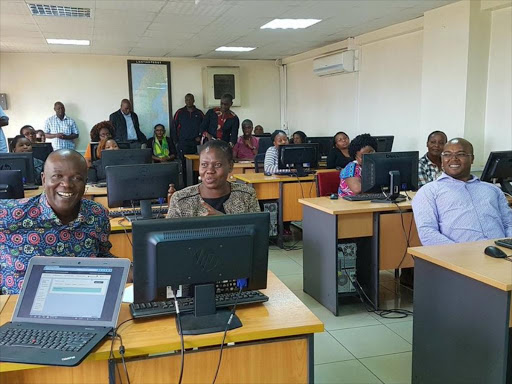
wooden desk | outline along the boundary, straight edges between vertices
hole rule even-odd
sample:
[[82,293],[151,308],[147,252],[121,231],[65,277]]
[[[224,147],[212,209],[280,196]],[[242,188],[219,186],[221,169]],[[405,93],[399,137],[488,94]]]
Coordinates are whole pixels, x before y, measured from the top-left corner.
[[266,176],[262,173],[250,173],[248,174],[238,174],[234,175],[236,180],[250,185],[255,189],[258,200],[262,201],[269,200],[278,200],[278,244],[282,249],[283,243],[283,222],[298,221],[302,221],[302,211],[301,206],[298,202],[300,198],[316,197],[316,187],[314,174],[298,178],[297,177],[274,175],[270,176]]
[[[337,316],[339,312],[337,265],[338,243],[349,240],[357,244],[357,280],[374,304],[378,307],[379,299],[379,270],[396,269],[414,266],[412,257],[406,253],[407,243],[402,224],[402,220],[411,245],[420,245],[412,213],[411,203],[407,201],[397,205],[389,203],[353,202],[342,199],[332,200],[328,197],[316,197],[318,198],[300,199],[299,203],[303,205],[303,249],[304,291],[313,297]],[[412,198],[415,193],[408,193]]]
[[[494,259],[484,254],[485,246],[494,245],[493,240],[470,243],[409,248],[409,252],[415,256],[415,272],[412,383],[512,383],[512,262],[504,259]],[[508,255],[512,254],[512,250],[502,248]]]
[[[96,201],[106,207],[108,207],[107,200],[107,187],[98,188],[100,187],[95,187],[91,185],[86,185],[84,194],[84,198]],[[41,185],[37,190],[25,190],[25,197],[30,198],[28,197],[33,197],[42,193],[43,193],[44,189]]]
[[[240,328],[227,333],[226,343],[236,343],[225,347],[217,383],[313,383],[314,371],[313,334],[324,330],[323,324],[276,276],[269,272],[268,287],[264,292],[271,299],[263,305],[239,306],[236,312],[244,325]],[[178,381],[180,358],[180,339],[177,333],[174,317],[165,317],[128,322],[119,329],[126,351],[127,367],[132,383],[174,383]],[[20,364],[0,363],[0,383],[53,383],[92,383],[97,384],[109,382],[109,357],[111,342],[106,339],[79,367],[69,368],[36,366]],[[219,333],[185,337],[185,348],[190,350],[186,352],[183,383],[203,383],[212,381],[219,355],[219,348],[223,334]],[[2,313],[0,324],[10,321],[17,297],[12,296]],[[123,304],[118,323],[131,318],[127,304]],[[119,359],[117,340],[114,346],[115,356]]]
[[[187,187],[198,183],[197,175],[194,174],[199,172],[199,155],[189,154],[191,155],[185,155],[186,167],[186,175]],[[229,180],[233,182],[233,175],[237,174],[254,173],[254,162],[246,161],[239,162],[235,162],[233,167],[233,171],[229,175]]]

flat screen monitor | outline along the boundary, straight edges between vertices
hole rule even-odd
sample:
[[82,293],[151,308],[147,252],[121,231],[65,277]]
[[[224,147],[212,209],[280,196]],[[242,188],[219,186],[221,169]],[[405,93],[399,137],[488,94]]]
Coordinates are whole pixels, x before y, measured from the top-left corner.
[[50,153],[53,152],[53,148],[51,143],[32,143],[32,149],[33,157],[45,162]]
[[24,197],[24,192],[22,179],[22,175],[20,170],[0,170],[0,199],[20,199]]
[[[91,148],[91,160],[94,161],[98,160],[97,153],[97,148],[99,144],[99,142],[92,142],[89,144]],[[119,149],[130,149],[130,143],[128,142],[117,142],[116,140],[117,146],[118,144]]]
[[306,175],[304,168],[316,168],[318,164],[319,152],[318,144],[288,144],[278,146],[278,169],[286,169],[295,168],[297,171],[297,176],[301,177]]
[[233,215],[138,221],[133,224],[134,303],[143,303],[170,299],[170,291],[177,290],[180,285],[194,284],[194,313],[182,315],[182,331],[187,334],[196,334],[223,331],[230,314],[229,310],[215,309],[215,282],[234,279],[247,279],[247,290],[265,289],[267,284],[269,223],[270,217],[268,212]]
[[262,134],[254,134],[252,135],[259,138],[262,137],[271,137],[271,133],[264,133]]
[[0,170],[20,170],[22,174],[23,182],[25,184],[34,184],[35,180],[34,175],[33,154],[29,152],[19,152],[15,153],[0,153]]
[[166,198],[168,189],[170,184],[178,185],[179,171],[179,166],[178,162],[167,162],[169,163],[110,166],[105,168],[106,173],[108,206],[111,208],[124,206],[125,201],[140,202],[142,218],[147,219],[152,218],[151,207],[151,200],[162,198]]
[[491,152],[489,156],[481,176],[481,180],[487,182],[496,182],[500,183],[503,192],[512,195],[512,151],[499,151],[497,152]]
[[371,136],[377,141],[377,145],[376,152],[391,152],[392,150],[393,143],[394,139],[394,136]]
[[272,141],[270,136],[255,136],[258,137],[258,154],[263,153],[263,154],[266,153],[267,149],[273,145]]
[[319,146],[320,156],[323,157],[327,157],[329,152],[333,145],[333,138],[331,137],[307,137],[307,143],[318,144]]
[[405,200],[400,197],[400,191],[414,190],[418,190],[418,171],[419,151],[412,151],[410,152],[395,152],[364,154],[362,168],[361,172],[362,176],[362,192],[371,193],[383,193],[387,195],[388,199],[383,201],[391,201],[395,202]]

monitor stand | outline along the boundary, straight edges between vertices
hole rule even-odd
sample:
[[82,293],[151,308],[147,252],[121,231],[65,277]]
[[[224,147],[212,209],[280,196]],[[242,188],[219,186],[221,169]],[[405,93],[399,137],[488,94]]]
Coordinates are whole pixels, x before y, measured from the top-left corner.
[[297,177],[305,177],[307,174],[305,170],[304,171],[303,163],[298,163],[300,164],[295,164],[295,166],[297,173]]
[[[194,313],[180,313],[181,323],[181,328],[176,316],[176,325],[179,333],[185,335],[196,335],[220,332],[224,332],[231,315],[231,310],[223,308],[221,309],[216,309],[215,294],[215,284],[209,284],[195,285],[194,302]],[[227,329],[230,330],[238,328],[242,326],[240,319],[234,314]]]
[[406,201],[406,198],[401,195],[400,194],[401,181],[400,180],[400,171],[389,171],[389,187],[390,195],[386,199],[380,200],[372,200],[371,203],[397,203]]
[[152,200],[140,200],[140,204],[141,214],[139,217],[135,212],[133,215],[127,215],[126,217],[128,221],[133,222],[133,221],[151,219],[155,218],[154,214],[153,216],[151,205],[152,207]]
[[500,182],[501,190],[505,193],[509,195],[512,195],[512,180],[508,179],[502,179]]

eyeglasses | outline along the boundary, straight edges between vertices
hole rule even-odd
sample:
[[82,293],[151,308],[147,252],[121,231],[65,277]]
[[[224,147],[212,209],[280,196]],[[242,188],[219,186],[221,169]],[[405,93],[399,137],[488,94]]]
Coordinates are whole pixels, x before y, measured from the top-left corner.
[[442,151],[441,156],[446,159],[459,158],[457,159],[473,156],[473,154],[469,154],[464,152],[459,152],[455,153],[449,152],[443,152]]

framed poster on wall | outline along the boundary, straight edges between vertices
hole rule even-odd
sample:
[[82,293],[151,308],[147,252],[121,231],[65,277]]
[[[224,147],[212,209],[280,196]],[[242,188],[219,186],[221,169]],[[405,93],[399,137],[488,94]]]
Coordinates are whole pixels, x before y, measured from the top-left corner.
[[149,138],[153,136],[153,127],[157,124],[163,124],[166,129],[166,134],[170,136],[170,125],[172,121],[171,75],[170,68],[170,62],[164,61],[140,60],[127,60],[128,67],[129,95],[134,112],[138,115],[140,127],[141,131]]

